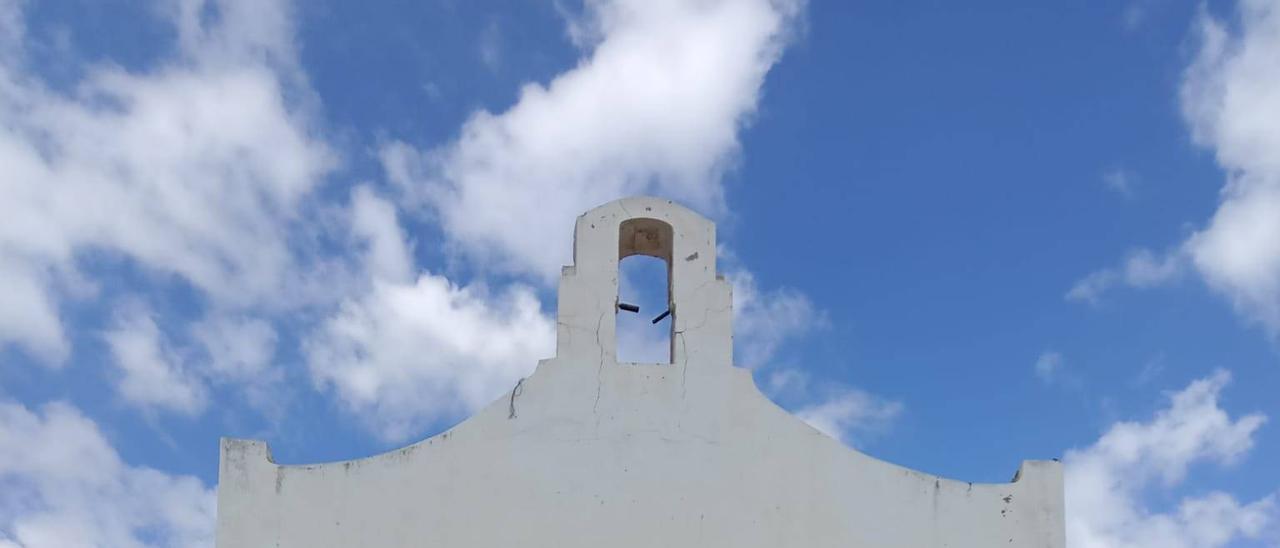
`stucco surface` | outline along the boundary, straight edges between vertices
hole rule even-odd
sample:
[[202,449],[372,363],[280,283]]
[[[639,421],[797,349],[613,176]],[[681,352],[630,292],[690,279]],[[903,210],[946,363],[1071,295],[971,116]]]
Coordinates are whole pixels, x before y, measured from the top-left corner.
[[[755,386],[749,371],[733,367],[730,285],[715,275],[715,225],[681,206],[653,198],[629,198],[596,208],[577,219],[573,266],[565,267],[560,284],[557,352],[508,393],[451,430],[405,448],[365,459],[314,465],[276,465],[264,442],[223,439],[220,470],[217,542],[219,547],[453,546],[484,547],[669,546],[1060,547],[1064,545],[1062,476],[1057,461],[1024,461],[1013,483],[979,484],[944,479],[873,459],[820,433],[773,404]],[[618,364],[615,358],[614,328],[619,252],[661,255],[671,263],[672,364]],[[665,237],[652,227],[671,226]]]

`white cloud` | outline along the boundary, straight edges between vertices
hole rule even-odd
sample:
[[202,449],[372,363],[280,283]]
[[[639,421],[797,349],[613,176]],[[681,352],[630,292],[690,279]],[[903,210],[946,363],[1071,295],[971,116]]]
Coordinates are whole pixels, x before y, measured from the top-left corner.
[[1182,484],[1191,465],[1204,461],[1226,466],[1239,462],[1253,446],[1253,435],[1266,419],[1258,413],[1233,418],[1218,405],[1219,394],[1229,380],[1229,373],[1220,370],[1172,395],[1170,403],[1147,422],[1116,422],[1094,445],[1069,451],[1065,457],[1068,545],[1074,548],[1209,548],[1223,546],[1236,540],[1259,539],[1280,517],[1274,495],[1243,504],[1227,493],[1216,491],[1181,498],[1170,512],[1152,511],[1143,501],[1143,494],[1154,485],[1168,490]]
[[1138,176],[1131,171],[1121,168],[1113,168],[1103,172],[1102,179],[1107,188],[1118,193],[1127,198],[1131,198],[1134,194],[1135,188],[1138,183]]
[[886,432],[903,410],[903,403],[884,398],[853,387],[829,382],[815,383],[810,374],[798,369],[784,368],[771,371],[763,387],[772,399],[782,402],[802,402],[797,405],[787,405],[793,414],[816,429],[850,446],[858,446]]
[[194,477],[170,475],[154,469],[131,466],[123,462],[93,422],[65,403],[54,403],[34,412],[18,404],[0,402],[0,546],[35,548],[115,547],[126,548],[149,546],[184,547],[212,546],[215,517],[215,494]]
[[7,261],[0,252],[0,287],[7,288],[0,292],[0,345],[10,341],[21,344],[28,353],[46,363],[62,364],[70,354],[69,344],[61,324],[57,308],[42,279],[46,274],[41,268],[16,261]]
[[822,399],[812,404],[797,409],[794,414],[799,418],[820,431],[849,445],[856,445],[865,442],[867,438],[883,433],[902,411],[902,403],[887,400],[858,389],[845,387],[833,390]]
[[723,260],[730,267],[724,276],[733,286],[734,361],[737,366],[768,372],[765,389],[772,399],[782,402],[800,402],[787,406],[796,416],[820,431],[849,445],[856,445],[885,432],[902,411],[902,404],[853,387],[828,383],[816,388],[809,374],[795,368],[781,367],[772,362],[784,342],[797,339],[827,325],[827,318],[805,295],[793,289],[784,287],[768,291],[760,290],[753,274],[739,267],[732,251],[723,247],[719,251]]
[[1060,353],[1052,351],[1046,351],[1041,354],[1035,363],[1034,368],[1036,374],[1043,382],[1050,382],[1059,374],[1063,364],[1063,358]]
[[167,0],[159,4],[171,19],[178,33],[179,48],[186,57],[201,65],[242,65],[247,62],[257,62],[286,73],[288,78],[298,77],[297,54],[294,43],[293,4],[286,0]]
[[[87,255],[128,262],[155,281],[174,279],[193,287],[207,306],[202,320],[159,327],[148,311],[123,313],[109,331],[122,397],[135,405],[194,414],[206,406],[208,387],[227,381],[255,387],[282,379],[271,365],[280,339],[271,314],[304,303],[328,318],[303,338],[313,379],[388,437],[400,437],[431,420],[471,409],[497,394],[551,351],[555,322],[540,308],[534,289],[518,284],[490,291],[481,281],[465,287],[417,267],[393,205],[361,186],[352,193],[346,224],[361,255],[335,275],[310,246],[306,225],[318,208],[312,192],[335,164],[335,154],[313,130],[314,97],[297,62],[288,1],[174,0],[162,9],[176,30],[177,50],[150,67],[130,69],[107,63],[91,66],[70,93],[52,89],[25,62],[21,40],[0,42],[0,166],[0,282],[22,291],[0,293],[0,344],[13,344],[53,366],[69,356],[68,330],[58,310],[68,298],[100,298],[101,287],[80,261]],[[625,194],[656,190],[712,211],[720,210],[720,176],[737,152],[737,132],[755,109],[765,74],[776,61],[801,4],[796,0],[685,2],[593,2],[571,25],[592,32],[583,61],[545,86],[526,85],[517,104],[503,114],[476,113],[450,145],[423,154],[398,143],[382,150],[389,178],[443,227],[455,250],[548,281],[568,257],[572,221],[583,209]],[[809,305],[797,292],[769,292],[747,302],[782,318],[781,323],[743,327],[763,341],[746,355],[768,357],[784,335],[802,330],[791,314]],[[21,11],[10,1],[0,17],[8,38],[23,35]]]
[[1186,70],[1181,91],[1184,114],[1197,142],[1212,149],[1224,168],[1273,174],[1280,173],[1280,160],[1273,152],[1280,144],[1280,102],[1276,99],[1280,89],[1280,76],[1275,69],[1278,62],[1275,53],[1280,47],[1280,6],[1273,0],[1241,0],[1237,5],[1238,27],[1216,19],[1202,10],[1199,20],[1200,49],[1194,61]]
[[271,361],[275,354],[278,336],[273,326],[265,321],[253,317],[213,316],[192,325],[192,335],[200,344],[208,358],[208,374],[221,379],[236,381],[266,380],[276,373],[270,370]]
[[125,299],[118,306],[111,325],[101,335],[110,353],[116,392],[128,404],[147,411],[160,410],[195,416],[205,410],[210,398],[210,386],[237,384],[237,392],[261,411],[280,411],[283,372],[272,365],[278,339],[277,331],[270,323],[254,317],[214,314],[187,325],[186,336],[161,328],[153,311],[140,301]]
[[1151,276],[1135,279],[1129,275],[1130,267],[1125,264],[1123,276],[1114,268],[1096,272],[1077,283],[1068,294],[1070,299],[1095,301],[1103,291],[1121,282],[1134,286],[1153,285],[1169,279],[1185,264],[1192,265],[1210,287],[1227,297],[1242,316],[1263,326],[1272,336],[1280,336],[1280,155],[1274,151],[1280,150],[1280,3],[1275,0],[1240,0],[1235,25],[1216,19],[1203,9],[1198,20],[1199,52],[1184,73],[1179,96],[1183,114],[1196,143],[1213,151],[1227,178],[1218,208],[1207,225],[1163,257],[1150,256]]
[[725,277],[733,286],[735,361],[737,365],[747,368],[756,369],[766,366],[785,340],[797,338],[826,323],[825,315],[814,307],[805,295],[791,288],[781,288],[762,292],[758,287],[754,277],[749,271],[737,269],[726,272]]
[[731,164],[738,147],[737,133],[755,110],[766,73],[778,59],[801,4],[800,0],[620,0],[588,2],[585,15],[570,21],[582,46],[591,49],[578,65],[544,85],[526,84],[516,104],[503,113],[475,112],[454,143],[423,154],[403,144],[388,145],[382,152],[387,173],[408,195],[429,207],[456,251],[495,267],[552,280],[569,258],[569,236],[574,218],[591,207],[627,195],[654,193],[680,200],[707,212],[722,209],[720,175]]
[[371,281],[367,291],[353,295],[308,338],[305,349],[312,378],[319,388],[333,391],[346,408],[361,418],[382,438],[400,442],[438,420],[455,417],[486,404],[533,370],[538,359],[554,355],[555,322],[544,313],[533,289],[516,284],[499,293],[491,293],[482,285],[459,287],[445,277],[429,273],[413,274],[406,239],[398,224],[394,206],[363,187],[352,194],[351,220],[358,247],[365,249],[366,278]]
[[149,311],[139,304],[127,304],[117,314],[113,326],[103,336],[108,345],[118,372],[116,383],[117,392],[129,403],[138,407],[165,409],[191,415],[201,412],[208,399],[203,383],[187,371],[180,358],[174,351],[163,344],[163,336]]
[[1130,253],[1119,267],[1099,270],[1076,282],[1065,296],[1066,300],[1096,304],[1100,301],[1102,295],[1113,287],[1122,284],[1130,287],[1145,288],[1160,285],[1176,279],[1184,271],[1186,256],[1177,251],[1158,255],[1146,249],[1139,249]]
[[411,281],[414,268],[410,245],[399,225],[395,205],[377,196],[366,186],[359,186],[352,192],[350,221],[353,233],[359,240],[359,245],[364,248],[363,264],[367,278],[399,282]]
[[411,284],[375,281],[371,293],[343,304],[340,311],[328,320],[305,346],[313,377],[320,386],[333,389],[345,406],[369,422],[377,434],[387,440],[402,441],[435,421],[471,411],[492,400],[534,369],[538,359],[554,355],[555,322],[542,313],[539,301],[529,287],[515,286],[500,294],[490,294],[482,287],[458,287],[439,275],[424,274]]
[[[191,0],[170,4],[180,49],[148,70],[130,71],[110,63],[86,67],[84,79],[68,92],[53,90],[25,65],[21,45],[10,45],[0,64],[0,165],[6,166],[0,181],[0,279],[23,290],[0,298],[0,344],[15,344],[48,364],[59,365],[70,353],[58,306],[68,294],[93,295],[93,281],[85,279],[78,260],[88,252],[129,259],[148,272],[177,275],[222,307],[247,308],[266,306],[296,297],[300,273],[287,234],[305,198],[334,162],[332,152],[309,131],[306,116],[284,97],[308,95],[299,85],[285,3],[230,0],[208,3]],[[5,26],[21,33],[21,2],[6,4]],[[64,286],[80,281],[80,291],[70,291]]]
[[1212,149],[1228,176],[1221,203],[1208,226],[1191,237],[1185,245],[1196,267],[1210,285],[1230,298],[1239,311],[1268,328],[1274,334],[1280,335],[1280,155],[1275,152],[1280,149],[1280,3],[1273,0],[1242,0],[1238,8],[1239,34],[1232,34],[1225,23],[1201,13],[1201,50],[1185,74],[1181,94],[1183,110],[1197,143]]
[[882,433],[901,412],[902,406],[899,402],[888,401],[861,390],[846,388],[835,393],[820,402],[798,409],[795,413],[798,417],[820,431],[849,445],[856,445],[864,441],[864,437]]
[[183,356],[198,356],[187,360],[196,367],[188,367],[187,372],[199,375],[200,379],[210,385],[236,385],[235,394],[244,398],[253,408],[277,419],[285,412],[291,388],[284,384],[285,372],[274,364],[279,338],[276,328],[269,322],[251,316],[216,313],[190,325],[188,332],[192,344],[184,349]]

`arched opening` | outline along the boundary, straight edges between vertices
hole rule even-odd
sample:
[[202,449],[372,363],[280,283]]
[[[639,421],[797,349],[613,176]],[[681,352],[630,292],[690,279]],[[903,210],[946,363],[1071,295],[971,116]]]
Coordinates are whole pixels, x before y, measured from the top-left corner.
[[672,346],[673,304],[671,296],[671,275],[672,227],[667,223],[652,219],[632,219],[621,223],[619,245],[618,293],[615,325],[617,356],[618,363],[659,363],[668,364],[672,362]]

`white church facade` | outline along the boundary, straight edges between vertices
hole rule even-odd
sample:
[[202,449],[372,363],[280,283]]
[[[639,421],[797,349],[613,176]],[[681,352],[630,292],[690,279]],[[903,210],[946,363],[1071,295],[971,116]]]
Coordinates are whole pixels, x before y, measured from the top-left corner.
[[[577,218],[572,265],[563,269],[559,287],[556,353],[508,393],[448,431],[401,449],[363,459],[314,465],[277,465],[264,442],[224,438],[221,448],[216,541],[218,547],[641,547],[1032,547],[1061,548],[1065,545],[1062,469],[1056,461],[1024,461],[1011,483],[979,484],[941,478],[871,458],[821,433],[775,405],[758,390],[749,371],[732,366],[732,304],[730,284],[717,275],[715,224],[684,207],[656,198],[627,198],[598,207]],[[669,265],[670,364],[618,364],[615,340],[619,260],[635,253],[659,257]]]

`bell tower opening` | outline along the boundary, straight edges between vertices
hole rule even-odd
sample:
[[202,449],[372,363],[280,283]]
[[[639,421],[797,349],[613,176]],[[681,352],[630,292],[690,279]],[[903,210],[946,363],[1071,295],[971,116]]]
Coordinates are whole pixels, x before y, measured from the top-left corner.
[[671,262],[673,231],[669,224],[655,219],[637,218],[621,222],[619,239],[618,290],[615,320],[617,363],[672,364],[672,334],[674,303],[671,296],[672,280]]

